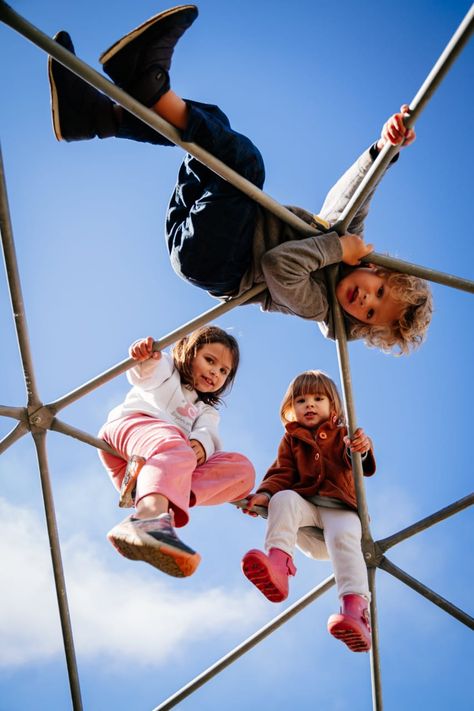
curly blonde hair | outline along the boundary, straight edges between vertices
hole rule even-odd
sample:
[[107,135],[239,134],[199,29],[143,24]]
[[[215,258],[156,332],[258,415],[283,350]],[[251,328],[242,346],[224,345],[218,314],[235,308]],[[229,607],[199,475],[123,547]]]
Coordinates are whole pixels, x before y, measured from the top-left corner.
[[295,420],[294,409],[295,400],[302,395],[313,394],[323,394],[327,396],[331,404],[332,413],[337,417],[339,425],[344,423],[344,414],[341,399],[336,385],[332,379],[322,371],[318,370],[308,370],[300,374],[293,379],[289,385],[282,401],[280,409],[280,417],[283,424],[284,425]]
[[[373,325],[355,322],[350,329],[351,337],[363,339],[366,345],[370,347],[376,347],[385,352],[391,352],[397,355],[406,355],[412,350],[420,346],[424,340],[432,317],[433,307],[432,295],[428,282],[416,276],[397,272],[377,266],[374,271],[377,275],[385,278],[394,300],[405,306],[401,318],[389,324],[379,325]],[[398,352],[394,349],[398,348]]]

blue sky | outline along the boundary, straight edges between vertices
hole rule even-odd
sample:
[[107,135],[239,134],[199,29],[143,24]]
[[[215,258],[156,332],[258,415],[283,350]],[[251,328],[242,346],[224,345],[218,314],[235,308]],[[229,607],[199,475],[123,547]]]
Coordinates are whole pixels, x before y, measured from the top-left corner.
[[[14,234],[38,387],[44,402],[52,401],[125,358],[130,341],[147,334],[159,338],[215,304],[209,296],[178,279],[169,264],[163,237],[163,217],[183,152],[114,139],[70,144],[56,142],[51,129],[45,54],[4,25],[0,26],[2,107],[0,129]],[[364,148],[376,139],[384,120],[414,95],[470,6],[468,2],[415,0],[404,8],[385,1],[293,2],[201,0],[199,18],[179,44],[173,61],[172,84],[181,95],[219,104],[239,130],[251,136],[266,158],[266,191],[282,203],[299,205],[317,213],[328,189]],[[204,561],[193,578],[178,581],[118,557],[104,536],[121,517],[114,492],[93,448],[51,431],[46,439],[84,706],[87,711],[139,711],[153,708],[287,607],[269,603],[241,576],[240,559],[247,549],[263,545],[264,521],[249,519],[230,506],[196,509],[181,537],[201,552]],[[374,439],[379,471],[366,487],[374,539],[389,535],[469,493],[473,352],[472,295],[433,285],[436,310],[426,345],[412,357],[395,359],[356,343],[349,345],[358,421]],[[367,237],[379,251],[472,279],[472,135],[474,43],[470,42],[418,121],[418,138],[378,188],[367,224]],[[1,508],[0,711],[61,711],[71,704],[32,437],[26,436],[0,457]],[[184,709],[287,708],[364,711],[372,706],[368,656],[354,655],[325,632],[326,618],[338,608],[334,588],[178,707]],[[218,321],[240,340],[243,364],[221,417],[225,449],[245,452],[254,462],[260,479],[271,462],[282,433],[277,409],[290,378],[306,368],[321,368],[339,380],[335,344],[324,340],[315,324],[243,306]],[[469,629],[381,570],[376,575],[384,708],[472,709],[472,637]],[[389,559],[464,610],[472,609],[472,513],[465,511],[389,551]],[[15,0],[13,7],[46,33],[70,30],[79,56],[97,69],[99,54],[124,33],[164,7],[147,0],[116,3]],[[25,390],[5,277],[0,279],[1,404],[25,406]],[[122,376],[62,411],[60,419],[94,434],[128,388]],[[297,553],[289,605],[330,574],[330,564],[312,561]],[[13,420],[0,418],[0,437],[11,431]]]

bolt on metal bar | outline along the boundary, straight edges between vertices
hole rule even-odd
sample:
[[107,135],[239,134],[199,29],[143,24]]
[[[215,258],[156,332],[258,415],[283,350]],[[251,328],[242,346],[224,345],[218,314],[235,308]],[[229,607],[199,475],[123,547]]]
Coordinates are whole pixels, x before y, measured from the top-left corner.
[[54,502],[48,464],[46,446],[46,431],[32,432],[37,452],[38,464],[40,473],[48,534],[50,545],[56,591],[68,673],[72,701],[74,711],[82,711],[82,704],[80,686],[74,646],[73,636],[68,604],[64,574],[62,563],[60,545],[55,512]]
[[13,314],[23,369],[25,385],[27,392],[28,406],[36,406],[40,404],[34,372],[25,313],[19,273],[9,209],[4,167],[2,154],[0,146],[0,229],[2,240],[5,266]]
[[468,495],[411,525],[402,530],[397,533],[378,541],[377,544],[382,552],[420,532],[474,504],[474,492]]
[[26,434],[29,430],[24,422],[19,422],[10,433],[3,438],[0,442],[0,455],[13,444]]
[[251,649],[316,599],[332,587],[336,582],[333,574],[323,581],[316,587],[287,609],[230,652],[161,704],[153,709],[153,711],[165,711],[173,707],[200,687],[233,662]]
[[381,671],[380,653],[376,594],[376,568],[368,568],[369,587],[371,594],[370,610],[372,633],[372,647],[370,655],[371,676],[372,684],[372,703],[374,711],[383,711],[383,705]]
[[[257,285],[237,298],[227,301],[215,306],[153,343],[153,350],[162,350],[196,329],[221,316],[228,311],[250,299],[267,288],[263,282]],[[47,406],[54,414],[68,405],[119,375],[135,365],[135,361],[130,357],[59,399],[48,404]]]
[[[435,91],[442,81],[467,42],[474,29],[474,4],[470,9],[458,27],[423,84],[410,104],[410,113],[403,119],[407,128],[412,128]],[[360,194],[371,190],[394,156],[399,152],[400,148],[387,143],[382,149],[366,177],[349,201],[334,229],[339,228],[345,232],[360,206]]]
[[385,557],[384,557],[381,562],[379,567],[400,580],[417,592],[426,598],[464,624],[474,630],[474,619],[468,614],[442,597],[413,577],[398,567]]

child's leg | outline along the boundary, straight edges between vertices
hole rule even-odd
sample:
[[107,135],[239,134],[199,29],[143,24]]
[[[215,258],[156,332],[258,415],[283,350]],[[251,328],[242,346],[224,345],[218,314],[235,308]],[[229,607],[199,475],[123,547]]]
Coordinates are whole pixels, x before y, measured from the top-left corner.
[[318,516],[317,507],[306,500],[293,490],[284,490],[272,496],[269,503],[267,529],[265,543],[266,550],[273,548],[279,548],[292,557],[297,540],[298,528],[305,526],[316,526],[321,527],[321,522]]
[[228,502],[236,501],[245,497],[252,490],[255,480],[255,471],[251,462],[244,456],[238,453],[217,452],[202,465],[196,468],[192,477],[191,488],[190,505],[216,505]]
[[[131,516],[118,524],[109,532],[107,537],[117,551],[127,558],[146,562],[168,574],[178,577],[188,576],[194,573],[200,561],[200,555],[180,540],[174,531],[172,514],[168,513],[170,507],[175,512],[180,526],[187,522],[191,476],[196,464],[196,457],[182,433],[174,426],[147,416],[137,414],[108,423],[102,429],[100,435],[119,452],[125,460],[137,454],[145,459],[145,463],[139,471],[136,481],[136,516]],[[125,471],[125,462],[121,465],[118,458],[100,451],[101,459],[111,475],[114,484],[119,490]]]
[[[237,290],[243,275],[249,267],[252,259],[252,249],[258,208],[256,203],[194,158],[188,154],[180,169],[176,187],[171,197],[167,213],[166,232],[172,266],[179,276],[217,296],[230,294]],[[187,100],[187,127],[182,133],[183,140],[195,142],[261,189],[264,181],[264,165],[260,152],[248,138],[232,129],[226,116],[217,106],[204,104]]]
[[349,594],[356,594],[370,600],[367,571],[361,548],[361,527],[360,520],[356,512],[347,510],[318,507],[318,511],[323,525],[326,545],[333,565],[339,598]]
[[138,476],[136,488],[135,504],[140,518],[152,513],[151,504],[147,505],[146,498],[159,495],[169,501],[169,508],[174,510],[177,527],[185,525],[189,519],[189,499],[193,472],[196,467],[196,458],[184,435],[174,425],[140,414],[136,414],[107,423],[101,430],[100,436],[119,452],[125,461],[121,465],[117,458],[101,451],[99,455],[110,475],[114,485],[119,491],[124,476],[126,461],[133,455],[143,456],[146,461]]

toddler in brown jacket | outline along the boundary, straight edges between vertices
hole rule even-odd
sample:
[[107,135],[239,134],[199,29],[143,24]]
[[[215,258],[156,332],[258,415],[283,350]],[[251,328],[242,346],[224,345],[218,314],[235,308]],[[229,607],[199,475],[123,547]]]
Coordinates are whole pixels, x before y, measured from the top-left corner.
[[[328,630],[333,636],[344,641],[352,651],[369,651],[371,644],[368,605],[370,598],[366,565],[361,551],[361,526],[357,511],[356,496],[351,464],[351,451],[362,454],[364,474],[370,476],[376,471],[371,441],[360,427],[349,440],[338,390],[334,382],[321,371],[311,370],[298,375],[290,384],[282,402],[280,414],[286,432],[280,444],[277,457],[255,493],[248,498],[245,512],[254,515],[253,506],[268,507],[268,520],[265,547],[269,554],[255,549],[248,551],[241,562],[246,577],[271,601],[280,602],[288,597],[288,577],[296,573],[293,557],[295,545],[311,558],[332,560],[342,610],[328,619]],[[307,526],[317,527],[324,530],[324,540],[319,540],[304,530]]]

